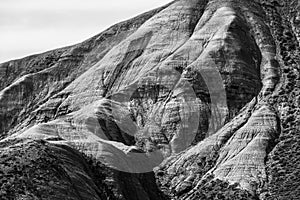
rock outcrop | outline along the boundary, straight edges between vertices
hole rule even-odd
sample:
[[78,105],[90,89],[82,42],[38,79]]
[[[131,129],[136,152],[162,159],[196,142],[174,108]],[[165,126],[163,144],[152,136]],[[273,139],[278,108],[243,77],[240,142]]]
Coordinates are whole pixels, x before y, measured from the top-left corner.
[[0,150],[0,180],[2,184],[0,194],[5,199],[140,199],[144,200],[187,199],[296,199],[300,196],[299,179],[300,165],[299,161],[300,101],[300,55],[299,2],[292,0],[282,2],[263,0],[176,0],[167,5],[113,26],[102,33],[80,44],[55,50],[18,60],[0,64]]

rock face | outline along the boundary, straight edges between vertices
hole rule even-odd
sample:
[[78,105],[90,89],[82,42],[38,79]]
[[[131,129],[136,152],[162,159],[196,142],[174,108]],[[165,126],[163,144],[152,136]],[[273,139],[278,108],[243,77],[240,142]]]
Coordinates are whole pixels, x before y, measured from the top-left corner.
[[300,196],[299,177],[300,88],[299,2],[291,0],[283,2],[260,0],[177,0],[167,5],[113,26],[102,33],[80,44],[9,62],[0,64],[0,149],[0,180],[2,184],[0,194],[5,199],[120,199],[124,200],[205,199],[296,199]]

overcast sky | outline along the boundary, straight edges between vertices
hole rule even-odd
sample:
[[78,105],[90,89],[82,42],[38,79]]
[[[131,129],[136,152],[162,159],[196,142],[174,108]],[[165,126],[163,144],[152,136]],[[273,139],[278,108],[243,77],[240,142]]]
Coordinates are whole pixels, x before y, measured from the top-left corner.
[[118,22],[128,19],[144,12],[163,5],[172,0],[1,0],[0,5],[0,63],[13,59],[20,58],[31,54],[38,53],[80,42],[99,33],[110,26]]

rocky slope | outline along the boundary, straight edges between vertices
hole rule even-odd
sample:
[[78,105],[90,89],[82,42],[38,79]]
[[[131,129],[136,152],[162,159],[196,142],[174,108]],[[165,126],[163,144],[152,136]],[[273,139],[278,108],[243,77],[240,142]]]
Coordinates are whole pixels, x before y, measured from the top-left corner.
[[176,0],[167,5],[113,26],[102,33],[82,43],[18,60],[0,64],[0,140],[0,177],[1,185],[0,196],[4,199],[121,199],[125,200],[204,199],[298,199],[300,195],[300,157],[299,153],[300,111],[300,74],[300,3],[294,0],[281,2],[268,0]]

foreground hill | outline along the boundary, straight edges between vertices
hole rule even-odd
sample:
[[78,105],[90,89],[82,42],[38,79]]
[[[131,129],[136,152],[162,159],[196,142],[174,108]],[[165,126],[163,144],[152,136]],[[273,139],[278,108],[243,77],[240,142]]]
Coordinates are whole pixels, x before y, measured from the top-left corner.
[[300,89],[300,3],[292,0],[282,2],[262,0],[177,0],[167,5],[113,26],[100,34],[79,44],[0,64],[0,150],[0,196],[4,199],[94,199],[151,200],[178,199],[183,200],[212,199],[297,199],[300,195],[300,146]]

